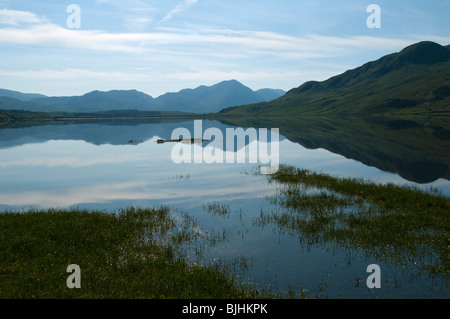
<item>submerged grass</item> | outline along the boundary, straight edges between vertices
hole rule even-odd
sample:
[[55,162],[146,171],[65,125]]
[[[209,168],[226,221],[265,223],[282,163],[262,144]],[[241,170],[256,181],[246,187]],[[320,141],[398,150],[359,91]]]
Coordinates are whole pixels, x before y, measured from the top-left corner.
[[256,223],[263,224],[274,223],[280,231],[297,236],[301,242],[307,246],[332,243],[340,247],[362,249],[366,254],[393,264],[399,264],[430,275],[442,275],[448,278],[450,274],[450,199],[435,190],[423,191],[416,188],[389,184],[383,185],[359,179],[338,178],[289,166],[281,166],[276,174],[269,176],[269,181],[280,183],[281,187],[278,194],[270,199],[285,209],[274,213],[262,213]]
[[[125,298],[177,298],[254,298],[260,296],[257,292],[237,282],[218,265],[203,266],[187,262],[184,252],[179,249],[185,241],[191,241],[193,234],[185,227],[179,227],[166,208],[152,209],[129,208],[115,213],[81,210],[60,210],[52,209],[40,211],[10,212],[0,212],[0,298]],[[65,283],[69,275],[66,271],[69,264],[78,264],[81,270],[81,289],[69,289]],[[193,226],[190,221],[186,225]]]

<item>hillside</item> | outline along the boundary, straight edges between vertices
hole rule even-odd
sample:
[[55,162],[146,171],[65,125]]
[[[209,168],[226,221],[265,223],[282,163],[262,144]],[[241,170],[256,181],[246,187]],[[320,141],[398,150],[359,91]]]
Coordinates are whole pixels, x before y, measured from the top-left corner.
[[6,90],[0,91],[0,109],[7,110],[16,109],[37,112],[99,112],[123,110],[152,111],[177,111],[191,113],[215,113],[227,107],[271,100],[285,94],[283,90],[263,89],[259,93],[254,91],[235,80],[221,82],[212,86],[203,86],[193,89],[185,89],[175,93],[167,93],[156,98],[136,90],[116,90],[105,92],[93,91],[81,96],[51,97],[26,95],[19,92]]
[[348,71],[322,82],[310,81],[288,92],[284,96],[267,103],[260,103],[224,109],[219,113],[225,115],[263,115],[267,114],[280,115],[311,114],[375,114],[398,113],[435,113],[450,112],[450,46],[445,47],[433,42],[425,41],[410,46],[397,53],[391,54]]

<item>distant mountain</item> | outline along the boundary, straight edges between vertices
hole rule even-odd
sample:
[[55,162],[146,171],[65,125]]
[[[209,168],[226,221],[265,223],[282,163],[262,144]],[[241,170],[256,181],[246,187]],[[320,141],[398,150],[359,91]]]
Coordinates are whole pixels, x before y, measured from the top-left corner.
[[113,110],[123,110],[127,109],[144,110],[155,110],[152,106],[154,103],[154,99],[150,96],[144,93],[134,90],[115,90],[107,92],[93,91],[82,96],[64,97],[52,97],[36,99],[31,101],[35,105],[30,107],[32,111],[41,111],[50,112],[54,111],[75,112],[99,112]]
[[312,81],[307,82],[297,88],[291,90],[281,97],[266,103],[260,103],[223,109],[220,113],[226,115],[267,115],[271,114],[284,115],[309,114],[374,114],[397,113],[435,113],[450,112],[450,46],[445,47],[433,42],[425,41],[410,46],[397,53],[391,54],[357,68],[345,72],[322,82]]
[[286,93],[286,91],[279,89],[273,89],[265,88],[263,89],[257,90],[256,93],[263,98],[265,102],[268,102],[282,96]]
[[[93,91],[81,96],[53,97],[37,96],[33,99],[29,95],[26,101],[20,92],[11,93],[7,96],[0,96],[0,109],[18,109],[39,112],[99,112],[123,110],[154,111],[177,111],[193,113],[215,113],[226,107],[268,101],[286,93],[281,90],[264,89],[256,92],[235,80],[221,82],[212,86],[203,86],[193,89],[185,89],[175,93],[167,93],[156,98],[135,90],[116,90],[105,92]],[[15,103],[11,98],[22,100]]]
[[46,96],[41,94],[27,93],[23,93],[15,91],[3,89],[0,89],[0,97],[8,97],[16,99],[22,101],[29,101],[38,98],[45,98]]
[[232,106],[254,103],[271,100],[284,94],[285,92],[281,90],[273,90],[273,92],[266,90],[260,93],[254,91],[234,79],[229,81],[224,81],[212,86],[201,86],[195,89],[186,89],[176,93],[167,93],[157,98],[157,102],[161,109],[169,111],[180,110],[180,106],[192,112],[200,113],[204,112],[211,113],[217,112],[224,108]]
[[15,98],[4,96],[0,96],[0,110],[12,110],[16,109],[19,110],[29,110],[34,107],[34,104],[30,102],[22,101]]

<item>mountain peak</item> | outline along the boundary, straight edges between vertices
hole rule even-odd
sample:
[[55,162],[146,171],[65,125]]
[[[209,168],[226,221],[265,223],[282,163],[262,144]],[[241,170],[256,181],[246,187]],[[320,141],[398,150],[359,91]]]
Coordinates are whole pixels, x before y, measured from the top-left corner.
[[245,85],[244,85],[238,81],[234,79],[230,79],[232,80],[226,80],[216,84],[213,86],[228,86],[233,87],[240,86],[245,87]]
[[407,47],[399,52],[399,60],[402,62],[417,64],[434,64],[450,60],[450,51],[448,48],[431,41],[423,41]]

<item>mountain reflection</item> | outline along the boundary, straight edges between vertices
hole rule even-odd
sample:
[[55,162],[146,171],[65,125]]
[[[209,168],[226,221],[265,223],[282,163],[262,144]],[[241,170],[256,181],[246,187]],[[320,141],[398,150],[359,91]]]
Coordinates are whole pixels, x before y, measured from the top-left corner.
[[291,141],[299,144],[309,149],[323,148],[331,152],[379,169],[383,171],[395,173],[407,180],[421,184],[433,182],[440,178],[450,180],[450,118],[446,117],[413,118],[409,119],[376,117],[347,117],[310,117],[259,119],[227,119],[224,123],[243,126],[262,127],[279,127],[282,135]]
[[[224,134],[227,127],[279,128],[281,142],[285,138],[306,148],[313,149],[323,148],[331,152],[379,169],[383,171],[397,174],[407,180],[417,183],[429,183],[441,178],[450,180],[450,117],[411,118],[405,119],[399,118],[367,117],[311,117],[281,118],[237,118],[219,119],[221,121],[203,120],[203,131],[212,127],[220,129]],[[176,128],[184,127],[191,132],[193,138],[201,138],[194,135],[194,121],[184,119],[159,119],[157,120],[125,120],[84,123],[76,122],[57,125],[46,125],[0,129],[0,149],[31,143],[39,143],[51,140],[82,140],[95,145],[109,144],[114,145],[139,144],[155,137],[170,140],[172,133]],[[251,142],[247,137],[245,145]],[[204,147],[209,142],[203,142]]]

